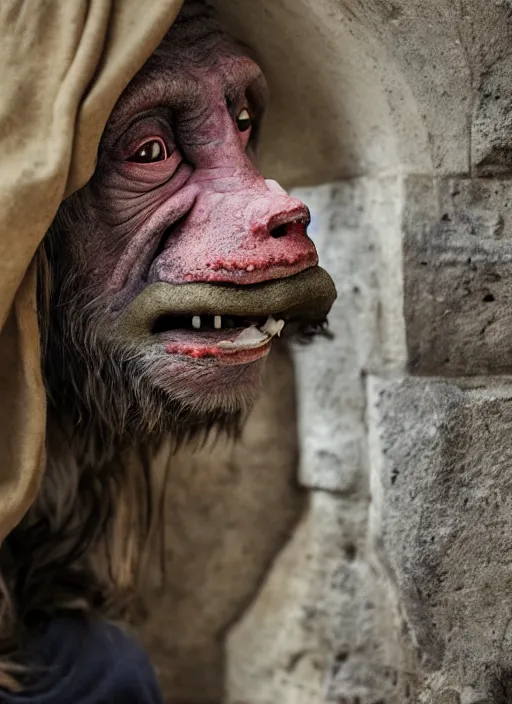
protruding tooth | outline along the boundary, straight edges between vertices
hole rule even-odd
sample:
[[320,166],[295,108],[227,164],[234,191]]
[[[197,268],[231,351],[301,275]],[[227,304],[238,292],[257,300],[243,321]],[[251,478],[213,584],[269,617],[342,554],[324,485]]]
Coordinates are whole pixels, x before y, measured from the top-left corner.
[[275,320],[272,316],[268,316],[267,320],[264,325],[259,329],[263,332],[271,336],[275,335],[279,336],[285,324],[284,320]]
[[192,317],[192,324],[193,328],[199,330],[201,327],[201,320],[200,316],[196,316],[198,315]]
[[222,325],[222,320],[221,316],[217,315],[215,315],[214,318],[214,328],[217,329],[221,329]]

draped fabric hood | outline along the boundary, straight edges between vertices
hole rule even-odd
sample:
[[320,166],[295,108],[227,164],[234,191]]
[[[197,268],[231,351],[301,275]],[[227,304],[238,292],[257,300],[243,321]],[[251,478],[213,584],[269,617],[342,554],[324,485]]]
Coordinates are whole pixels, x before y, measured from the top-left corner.
[[19,522],[35,496],[44,470],[46,413],[41,367],[36,305],[36,269],[34,256],[63,199],[85,184],[93,172],[99,142],[109,114],[124,88],[161,41],[180,9],[183,0],[36,0],[2,0],[0,7],[0,140],[2,156],[0,172],[0,540]]

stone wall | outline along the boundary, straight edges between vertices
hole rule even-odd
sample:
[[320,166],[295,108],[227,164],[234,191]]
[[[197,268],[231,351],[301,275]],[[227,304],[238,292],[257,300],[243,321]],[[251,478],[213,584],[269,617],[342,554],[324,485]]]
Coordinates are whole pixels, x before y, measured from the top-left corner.
[[[309,491],[307,507],[293,538],[276,560],[258,596],[228,637],[228,701],[261,704],[384,704],[413,702],[478,704],[512,701],[512,398],[507,372],[508,300],[506,281],[507,244],[504,224],[501,240],[490,239],[484,224],[507,213],[497,202],[505,186],[501,180],[443,179],[412,175],[380,178],[365,177],[295,192],[313,208],[312,233],[338,285],[339,296],[330,321],[336,339],[295,352],[300,449],[299,480]],[[402,247],[392,246],[398,232]]]
[[179,459],[171,479],[174,505],[169,524],[168,580],[159,597],[163,613],[147,629],[149,643],[159,639],[158,663],[172,702],[239,704],[505,704],[512,701],[512,382],[512,166],[512,2],[500,0],[219,0],[218,6],[231,31],[256,48],[270,81],[271,108],[263,141],[263,170],[291,187],[312,208],[311,234],[340,292],[330,321],[336,339],[293,350],[293,367],[283,351],[274,357],[266,393],[240,445]]

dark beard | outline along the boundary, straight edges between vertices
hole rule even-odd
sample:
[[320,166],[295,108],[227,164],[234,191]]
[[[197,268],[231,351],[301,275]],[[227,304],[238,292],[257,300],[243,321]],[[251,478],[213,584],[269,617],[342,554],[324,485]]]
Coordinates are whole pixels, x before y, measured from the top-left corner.
[[[47,249],[39,251],[39,316],[45,380],[48,395],[47,462],[44,479],[35,502],[20,524],[8,536],[0,549],[0,585],[3,608],[0,618],[0,654],[8,658],[23,647],[24,636],[42,627],[60,611],[100,612],[109,616],[129,618],[139,610],[137,584],[141,564],[147,564],[149,546],[162,527],[156,484],[160,492],[166,483],[153,477],[152,460],[163,444],[164,435],[174,451],[184,442],[202,443],[212,432],[236,437],[242,428],[243,414],[222,412],[196,413],[171,400],[148,382],[141,358],[127,350],[104,349],[98,331],[102,319],[80,295],[68,296],[68,292],[80,290],[78,273],[68,273],[62,281],[52,278]],[[126,379],[137,379],[139,383],[126,385]]]
[[[171,435],[176,446],[193,440],[202,441],[212,433],[237,436],[243,424],[245,409],[202,408],[196,409],[173,398],[154,383],[155,365],[143,350],[118,343],[112,339],[105,340],[101,332],[109,327],[109,322],[95,305],[84,299],[79,274],[71,268],[63,279],[58,280],[50,269],[48,251],[46,247],[39,254],[38,305],[43,357],[43,370],[50,412],[54,418],[79,435],[86,434],[98,459],[113,455],[113,448],[119,451],[136,441],[156,444],[163,436]],[[67,269],[59,265],[61,271]]]
[[[104,311],[107,306],[99,300],[87,300],[85,285],[80,276],[79,261],[66,261],[65,235],[55,223],[39,253],[38,305],[43,355],[43,368],[50,409],[55,419],[64,421],[79,434],[87,433],[97,456],[112,455],[112,448],[122,449],[135,440],[155,442],[169,434],[177,445],[196,439],[203,440],[212,432],[237,436],[256,396],[240,385],[239,406],[226,407],[219,403],[195,405],[183,402],[178,393],[167,393],[156,383],[160,369],[166,362],[136,345],[130,346],[104,334],[112,326]],[[326,319],[292,321],[285,326],[281,343],[310,343],[316,336],[331,337]],[[242,371],[234,368],[231,372],[234,385]],[[200,381],[202,372],[199,367],[194,373]]]

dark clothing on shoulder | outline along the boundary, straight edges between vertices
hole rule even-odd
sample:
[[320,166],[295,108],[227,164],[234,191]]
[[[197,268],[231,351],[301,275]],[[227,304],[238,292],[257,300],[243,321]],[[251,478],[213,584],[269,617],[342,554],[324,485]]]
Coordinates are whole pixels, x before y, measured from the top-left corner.
[[60,617],[51,622],[44,634],[36,639],[29,650],[30,655],[27,661],[30,665],[33,673],[37,673],[33,683],[15,694],[0,690],[0,704],[163,704],[163,697],[154,672],[148,658],[136,641],[117,626],[104,621],[89,621],[76,617]]

